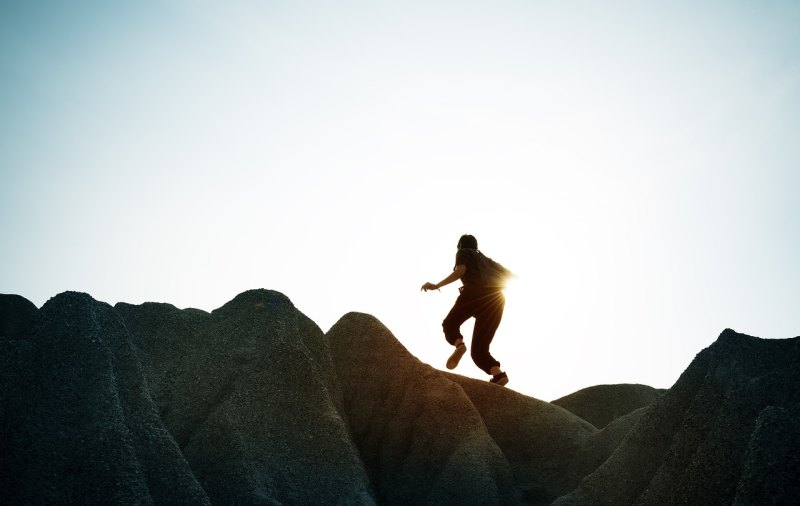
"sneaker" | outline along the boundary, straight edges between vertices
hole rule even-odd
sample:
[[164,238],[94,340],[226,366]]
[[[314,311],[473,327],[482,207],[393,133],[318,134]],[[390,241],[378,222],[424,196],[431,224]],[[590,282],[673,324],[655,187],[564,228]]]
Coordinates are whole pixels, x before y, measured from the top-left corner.
[[462,356],[466,353],[467,349],[466,345],[462,341],[456,348],[448,359],[446,365],[447,369],[451,370],[457,367],[459,363]]
[[505,386],[509,381],[507,374],[505,372],[501,372],[500,374],[495,375],[489,380],[490,382],[501,386]]

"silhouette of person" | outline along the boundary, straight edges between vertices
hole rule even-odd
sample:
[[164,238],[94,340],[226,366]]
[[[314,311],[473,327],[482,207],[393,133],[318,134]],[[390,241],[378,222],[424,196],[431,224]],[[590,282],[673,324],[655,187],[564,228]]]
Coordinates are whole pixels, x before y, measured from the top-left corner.
[[501,370],[500,363],[489,353],[489,348],[503,315],[505,299],[501,286],[487,286],[481,271],[481,257],[486,258],[479,250],[476,238],[471,235],[462,235],[458,243],[454,270],[437,284],[427,282],[420,287],[422,291],[436,290],[455,281],[460,279],[463,285],[459,289],[459,294],[452,308],[442,323],[443,331],[447,342],[456,348],[446,362],[447,369],[454,369],[467,350],[459,327],[470,318],[475,317],[471,346],[471,359],[480,369],[492,376],[490,382],[503,386],[509,381],[506,373]]

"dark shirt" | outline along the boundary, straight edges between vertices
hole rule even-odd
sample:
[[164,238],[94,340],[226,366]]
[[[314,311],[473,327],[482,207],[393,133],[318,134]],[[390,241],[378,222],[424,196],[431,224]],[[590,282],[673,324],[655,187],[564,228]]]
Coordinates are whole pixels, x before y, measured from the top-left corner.
[[455,266],[463,265],[467,268],[461,279],[464,286],[477,286],[481,284],[481,277],[478,264],[478,257],[480,254],[477,249],[463,248],[458,250],[456,255]]

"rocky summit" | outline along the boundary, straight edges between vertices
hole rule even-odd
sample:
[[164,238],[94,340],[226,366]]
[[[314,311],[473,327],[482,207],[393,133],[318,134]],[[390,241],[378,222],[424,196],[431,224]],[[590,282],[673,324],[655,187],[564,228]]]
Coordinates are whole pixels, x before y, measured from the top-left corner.
[[17,295],[0,295],[0,503],[7,504],[422,505],[531,505],[796,504],[800,485],[800,339],[764,340],[725,330],[712,345],[700,352],[671,389],[664,391],[641,385],[605,385],[590,387],[550,403],[528,397],[509,389],[435,369],[413,357],[393,334],[372,315],[348,313],[326,333],[294,307],[288,297],[273,291],[252,289],[211,313],[156,303],[108,305],[82,293],[63,292],[39,308]]

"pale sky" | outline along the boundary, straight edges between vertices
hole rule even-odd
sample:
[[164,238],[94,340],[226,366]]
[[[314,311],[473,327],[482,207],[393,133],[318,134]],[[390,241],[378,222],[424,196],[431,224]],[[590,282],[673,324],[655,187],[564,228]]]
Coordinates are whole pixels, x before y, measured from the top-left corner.
[[[491,351],[510,374],[509,388],[548,401],[597,383],[642,383],[668,389],[698,353],[727,328],[768,339],[800,335],[800,2],[636,2],[529,1],[455,2],[223,2],[175,0],[131,2],[0,1],[0,292],[20,294],[39,306],[61,291],[78,290],[108,303],[157,301],[212,311],[248,288],[280,290],[325,331],[349,310],[373,313],[419,359],[442,370],[451,350],[444,340],[440,324],[458,294],[454,284],[432,293],[419,292],[424,281],[438,282],[451,271],[460,234],[475,234],[481,250],[519,274]],[[466,357],[456,372],[487,379]]]

